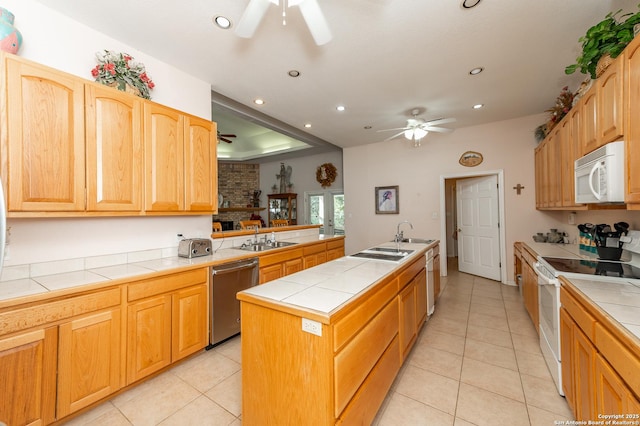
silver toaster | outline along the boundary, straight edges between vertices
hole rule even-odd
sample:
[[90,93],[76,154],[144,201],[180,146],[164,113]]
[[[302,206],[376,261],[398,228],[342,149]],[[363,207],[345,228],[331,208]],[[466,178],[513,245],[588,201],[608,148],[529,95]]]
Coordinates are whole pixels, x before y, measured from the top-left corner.
[[210,255],[212,251],[211,247],[211,240],[207,239],[193,238],[191,239],[184,239],[179,242],[178,252],[178,256],[182,257],[189,258],[204,256]]

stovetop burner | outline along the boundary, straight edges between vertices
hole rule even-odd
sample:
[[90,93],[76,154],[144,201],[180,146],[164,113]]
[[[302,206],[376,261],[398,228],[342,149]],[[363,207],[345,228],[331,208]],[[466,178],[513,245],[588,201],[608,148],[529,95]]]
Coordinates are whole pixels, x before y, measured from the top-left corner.
[[588,260],[580,259],[572,259],[549,257],[542,258],[559,273],[571,273],[591,275],[595,275],[633,279],[640,279],[640,268],[627,262],[621,261]]

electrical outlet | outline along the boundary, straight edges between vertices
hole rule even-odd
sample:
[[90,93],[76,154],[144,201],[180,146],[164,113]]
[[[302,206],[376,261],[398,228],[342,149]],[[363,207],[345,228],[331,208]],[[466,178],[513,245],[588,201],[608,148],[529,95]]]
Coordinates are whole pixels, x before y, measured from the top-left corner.
[[319,336],[322,336],[322,324],[319,322],[304,318],[302,318],[302,330],[309,333]]

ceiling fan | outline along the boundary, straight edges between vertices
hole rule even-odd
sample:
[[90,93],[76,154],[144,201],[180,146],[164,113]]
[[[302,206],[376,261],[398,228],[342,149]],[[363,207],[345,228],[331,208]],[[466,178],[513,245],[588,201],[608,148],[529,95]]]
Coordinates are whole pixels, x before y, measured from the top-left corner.
[[408,119],[406,127],[378,130],[378,132],[395,131],[400,131],[383,141],[386,141],[394,139],[401,135],[404,135],[406,139],[415,141],[413,145],[417,147],[421,145],[420,140],[430,132],[448,133],[454,130],[442,127],[438,127],[438,125],[456,121],[456,118],[444,118],[429,120],[428,121],[418,117],[421,111],[418,107],[410,111],[412,118]]
[[328,24],[316,0],[250,0],[248,5],[238,23],[236,30],[237,35],[244,38],[251,38],[263,18],[270,3],[277,5],[282,5],[282,11],[283,25],[286,25],[286,9],[291,6],[298,6],[307,25],[317,45],[323,45],[330,41],[332,37]]
[[220,131],[217,131],[217,136],[218,142],[223,141],[227,143],[232,143],[233,141],[227,138],[233,138],[238,137],[234,134],[221,134]]

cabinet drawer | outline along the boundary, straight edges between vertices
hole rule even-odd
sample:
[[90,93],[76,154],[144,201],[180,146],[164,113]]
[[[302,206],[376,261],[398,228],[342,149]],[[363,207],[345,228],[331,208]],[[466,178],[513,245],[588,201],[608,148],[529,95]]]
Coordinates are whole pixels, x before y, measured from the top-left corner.
[[400,273],[399,280],[399,286],[398,291],[402,290],[426,265],[426,260],[425,256],[421,256],[420,258],[413,261],[413,263]]
[[45,302],[41,304],[13,310],[0,313],[0,336],[10,333],[35,327],[69,318],[120,304],[120,287],[115,287],[109,289],[55,301],[49,302]]
[[339,416],[372,369],[377,363],[389,344],[398,333],[398,312],[397,300],[393,300],[340,352],[335,358],[334,370],[335,390],[335,417]]
[[367,300],[354,309],[341,319],[335,324],[333,336],[334,340],[334,351],[337,352],[363,327],[384,307],[389,300],[396,296],[397,290],[397,279],[389,281],[379,290]]
[[337,424],[341,425],[364,424],[371,424],[377,413],[370,408],[381,406],[400,368],[400,361],[397,355],[398,337],[396,336],[393,340],[372,371],[342,414]]
[[340,238],[336,239],[330,240],[326,242],[327,248],[327,250],[337,249],[338,248],[344,248],[344,239]]
[[273,254],[259,256],[259,264],[260,268],[278,263],[282,263],[293,259],[302,257],[303,251],[300,247],[295,249],[285,249]]
[[208,282],[208,268],[202,268],[174,274],[163,275],[157,278],[149,279],[130,284],[128,287],[128,301],[133,301],[148,297],[173,291],[190,286]]
[[306,256],[318,253],[325,252],[326,250],[326,245],[323,241],[323,243],[319,243],[303,247],[303,255]]
[[567,291],[564,287],[561,290],[561,304],[582,330],[591,341],[595,342],[595,328],[596,322],[595,318],[588,313]]
[[624,345],[610,332],[599,323],[595,325],[595,344],[598,349],[629,387],[636,395],[640,395],[640,374],[637,373],[640,371],[640,358]]

